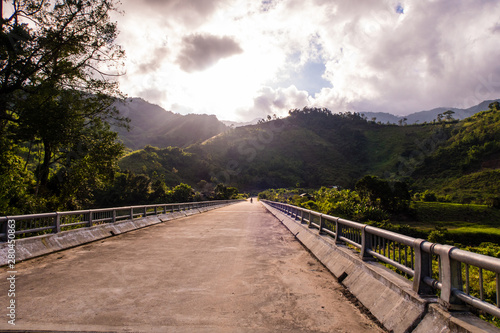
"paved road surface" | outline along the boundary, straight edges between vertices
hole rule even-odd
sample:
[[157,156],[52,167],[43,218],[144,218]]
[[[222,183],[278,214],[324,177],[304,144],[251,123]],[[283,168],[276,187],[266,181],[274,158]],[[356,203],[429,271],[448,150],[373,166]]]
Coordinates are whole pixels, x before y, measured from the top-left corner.
[[8,325],[6,316],[7,296],[6,268],[2,268],[0,276],[1,307],[3,311],[0,329],[37,329],[51,331],[183,332],[374,332],[381,331],[343,296],[339,285],[326,269],[295,240],[292,234],[259,203],[245,202],[185,218],[168,222],[18,264],[16,286],[17,319],[15,328]]

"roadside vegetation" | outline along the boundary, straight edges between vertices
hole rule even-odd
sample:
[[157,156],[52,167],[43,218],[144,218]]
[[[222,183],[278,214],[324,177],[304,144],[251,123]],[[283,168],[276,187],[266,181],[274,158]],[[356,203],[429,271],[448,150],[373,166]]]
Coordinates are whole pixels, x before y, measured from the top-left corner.
[[[434,242],[454,244],[460,247],[481,247],[481,243],[491,243],[500,244],[500,210],[487,205],[451,203],[410,199],[409,194],[402,192],[393,196],[389,202],[384,192],[380,195],[374,191],[368,192],[360,187],[364,179],[375,178],[368,176],[359,181],[356,190],[329,188],[323,187],[318,190],[302,189],[271,189],[259,193],[258,198],[287,203],[326,214],[372,225],[414,237],[424,238]],[[379,179],[381,183],[391,184]],[[500,246],[497,247],[500,255]]]

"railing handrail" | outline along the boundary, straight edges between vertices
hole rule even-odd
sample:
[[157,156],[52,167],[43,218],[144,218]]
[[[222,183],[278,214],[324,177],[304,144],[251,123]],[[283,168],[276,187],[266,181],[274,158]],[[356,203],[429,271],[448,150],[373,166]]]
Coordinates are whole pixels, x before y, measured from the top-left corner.
[[[413,290],[422,295],[428,295],[436,289],[440,289],[439,302],[449,309],[460,307],[466,304],[500,318],[500,259],[485,255],[462,250],[452,246],[429,242],[368,225],[321,213],[288,204],[265,200],[261,201],[284,212],[296,220],[299,218],[311,227],[318,228],[321,235],[325,229],[324,220],[335,223],[335,230],[326,230],[326,234],[335,238],[335,243],[347,242],[360,250],[360,255],[363,260],[375,258],[382,262],[391,266],[409,276],[413,277]],[[492,304],[483,300],[483,269],[496,274],[496,304]],[[470,295],[469,290],[469,266],[477,267],[480,271],[479,278],[480,298]],[[437,256],[439,260],[439,280],[433,278],[432,264],[433,256]],[[309,216],[321,217],[319,224],[308,219]],[[408,250],[412,251],[410,257],[412,263],[408,263]],[[463,273],[466,277],[466,290],[464,290]],[[403,260],[401,244],[405,255]],[[461,268],[465,264],[465,273]],[[357,230],[353,233],[349,228]]]
[[179,205],[205,204],[208,203],[216,203],[232,201],[237,201],[235,200],[214,200],[210,201],[189,202],[179,203],[175,203],[153,204],[142,205],[126,206],[105,208],[101,208],[82,210],[71,211],[55,212],[40,213],[20,215],[14,215],[0,216],[0,222],[6,221],[10,219],[15,220],[31,219],[36,218],[53,217],[58,214],[62,215],[83,214],[91,212],[107,212],[115,210],[123,210],[147,208],[160,207],[165,207]]
[[[42,233],[46,234],[48,232],[57,233],[61,232],[63,228],[75,227],[79,228],[90,227],[97,223],[113,223],[127,219],[133,219],[139,216],[146,217],[154,214],[157,215],[169,212],[180,211],[230,203],[240,201],[238,200],[213,200],[211,201],[175,203],[154,204],[103,208],[83,210],[41,213],[35,214],[4,216],[0,216],[0,241],[7,241],[8,235],[8,221],[14,220],[16,224],[14,235],[23,235],[27,238],[36,236]],[[67,220],[69,217],[73,216],[73,220]],[[147,211],[153,207],[155,211]],[[62,220],[67,222],[61,222]]]

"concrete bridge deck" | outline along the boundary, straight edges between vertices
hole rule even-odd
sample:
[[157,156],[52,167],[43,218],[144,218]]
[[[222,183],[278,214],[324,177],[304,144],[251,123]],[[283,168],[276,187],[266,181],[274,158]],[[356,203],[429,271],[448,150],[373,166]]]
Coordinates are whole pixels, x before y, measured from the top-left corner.
[[146,332],[378,332],[382,331],[343,296],[342,288],[332,276],[293,236],[284,226],[259,203],[244,202],[207,212],[167,222],[17,264],[16,289],[16,326],[8,325],[5,307],[8,287],[6,268],[0,274],[1,303],[5,313],[0,323],[0,330],[91,331]]

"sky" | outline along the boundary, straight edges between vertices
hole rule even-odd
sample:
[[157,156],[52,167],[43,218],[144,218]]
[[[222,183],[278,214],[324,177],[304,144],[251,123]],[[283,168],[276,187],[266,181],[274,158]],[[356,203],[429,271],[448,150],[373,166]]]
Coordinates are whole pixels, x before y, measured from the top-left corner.
[[325,107],[334,112],[387,112],[398,116],[439,107],[467,108],[488,99],[500,99],[500,0],[409,0],[403,1],[379,0],[121,0],[122,15],[114,15],[120,34],[116,42],[126,51],[125,72],[119,79],[121,90],[130,97],[139,97],[176,113],[214,114],[221,120],[246,121],[271,115],[285,116],[290,109],[308,107]]

